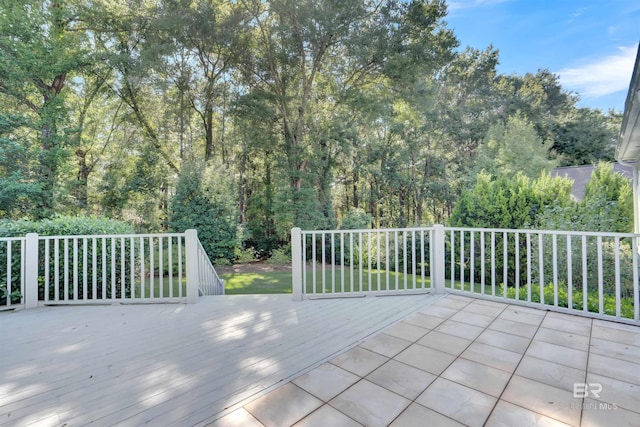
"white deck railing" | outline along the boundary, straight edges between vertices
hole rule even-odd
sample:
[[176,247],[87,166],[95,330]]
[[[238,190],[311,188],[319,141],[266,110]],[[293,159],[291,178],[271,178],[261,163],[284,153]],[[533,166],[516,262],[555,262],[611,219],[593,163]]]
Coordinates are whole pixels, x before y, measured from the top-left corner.
[[0,309],[25,307],[30,308],[43,305],[180,302],[196,302],[198,294],[215,295],[224,294],[224,288],[199,241],[195,230],[188,230],[184,233],[113,235],[41,236],[32,233],[23,238],[0,238]]
[[24,295],[24,287],[25,279],[23,258],[24,260],[25,242],[26,238],[0,238],[0,310],[6,308],[22,304],[22,295]]
[[388,294],[430,292],[434,286],[430,278],[435,274],[433,259],[435,255],[433,241],[434,228],[359,230],[305,231],[294,229],[293,240],[297,245],[293,245],[293,259],[300,262],[293,264],[294,274],[299,276],[300,286],[293,291],[297,296],[306,295],[311,297],[354,296],[369,294]]
[[294,298],[406,293],[411,292],[448,292],[468,294],[478,297],[636,324],[640,323],[640,304],[637,239],[640,235],[621,233],[461,228],[448,228],[438,225],[427,228],[398,229],[311,231],[292,230],[292,261],[294,284]]
[[207,254],[199,240],[197,249],[198,259],[199,285],[199,291],[200,295],[224,295],[225,291],[224,286],[224,281],[218,275]]

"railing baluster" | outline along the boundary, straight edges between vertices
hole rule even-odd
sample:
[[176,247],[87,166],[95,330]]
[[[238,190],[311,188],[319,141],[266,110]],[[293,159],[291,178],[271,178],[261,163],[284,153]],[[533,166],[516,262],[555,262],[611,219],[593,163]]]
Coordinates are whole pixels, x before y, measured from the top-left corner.
[[54,283],[55,287],[54,292],[54,301],[60,301],[60,281],[59,283],[60,275],[60,247],[58,238],[54,238]]
[[84,237],[83,240],[83,286],[82,284],[83,290],[83,300],[86,302],[88,293],[87,286],[88,288],[88,267],[87,263],[88,259],[88,241],[86,237]]
[[312,275],[313,273],[312,282],[313,294],[317,294],[316,282],[317,284],[317,271],[316,264],[317,256],[316,247],[317,235],[313,233],[311,234],[312,238]]
[[567,240],[567,281],[568,303],[568,308],[573,310],[573,264],[572,259],[573,255],[571,234],[567,234],[566,238]]
[[407,290],[408,288],[408,259],[407,236],[407,232],[405,229],[402,233],[403,239],[403,264],[404,288],[402,289]]
[[469,255],[470,263],[470,279],[469,277],[470,283],[471,291],[475,292],[475,236],[475,232],[470,230],[470,243],[469,241],[470,249],[470,257]]
[[45,245],[44,273],[45,274],[44,285],[44,300],[49,302],[50,298],[50,289],[51,285],[50,280],[50,241],[49,237],[44,239]]
[[126,269],[125,258],[125,239],[121,237],[120,241],[121,247],[121,265],[120,272],[121,276],[120,279],[120,283],[121,299],[124,300],[126,296],[126,278],[125,273]]
[[614,240],[615,260],[615,303],[616,317],[621,317],[621,292],[620,269],[620,238],[616,236]]
[[321,235],[322,244],[321,245],[321,251],[322,257],[321,261],[322,273],[322,293],[324,294],[326,291],[326,270],[325,266],[326,256],[326,240],[324,231]]
[[[421,284],[420,288],[423,289],[425,288],[425,235],[424,230],[420,230],[420,243],[421,241],[420,249],[421,259],[420,263],[421,279]],[[444,254],[441,255],[444,256]]]
[[496,256],[495,237],[495,233],[493,230],[491,233],[491,295],[496,297],[496,276],[495,272],[496,266]]
[[135,243],[134,238],[130,237],[129,241],[130,255],[130,261],[129,259],[130,267],[130,295],[130,299],[135,299]]
[[73,249],[73,300],[76,301],[78,300],[78,292],[79,288],[78,277],[78,239],[73,237],[73,246],[72,251]]
[[64,300],[68,302],[69,296],[69,253],[69,239],[64,237],[64,264],[63,268],[64,274]]
[[335,293],[335,238],[334,240],[335,235],[334,233],[330,233],[331,239],[331,273],[332,289],[332,293]]
[[340,261],[341,283],[341,292],[344,293],[345,291],[345,284],[344,259],[345,255],[344,250],[344,232],[340,232]]
[[411,230],[411,241],[412,263],[412,272],[413,278],[412,289],[416,290],[416,249],[415,234],[415,230]]
[[514,249],[515,255],[514,253],[515,263],[515,289],[516,287],[515,295],[515,299],[520,301],[520,247],[519,249],[520,241],[520,233],[515,231],[514,240]]
[[503,232],[503,296],[505,299],[507,295],[508,279],[508,236],[506,232]]
[[486,269],[485,264],[486,266],[485,236],[485,232],[481,230],[480,235],[480,242],[481,250],[480,254],[481,262],[481,287],[480,291],[484,296],[485,290],[486,281],[485,277],[486,273]]
[[543,244],[544,246],[543,234],[538,231],[538,245],[539,267],[539,271],[540,293],[540,303],[544,305],[544,259],[543,255],[544,253]]
[[367,249],[368,271],[368,283],[367,290],[369,291],[373,291],[372,270],[372,246],[371,242],[372,236],[371,232],[367,232]]
[[149,250],[150,260],[149,258],[150,264],[150,279],[149,298],[155,298],[155,253],[154,242],[153,237],[149,237]]
[[399,260],[398,239],[398,232],[396,231],[395,230],[394,237],[395,260],[395,290],[398,290],[399,286]]
[[349,252],[350,260],[349,265],[350,263],[350,290],[351,292],[355,292],[355,286],[354,267],[353,263],[354,247],[353,232],[349,232],[350,251]]
[[141,280],[140,289],[140,294],[141,300],[145,298],[146,277],[145,266],[145,240],[142,236],[140,239],[140,282]]
[[587,250],[587,236],[583,234],[582,239],[582,272],[583,304],[583,311],[588,313],[588,281]]
[[454,238],[455,233],[452,229],[450,232],[450,285],[451,289],[455,289],[455,236]]
[[603,292],[603,273],[602,240],[602,236],[597,236],[597,249],[598,285],[599,314],[603,314],[604,310],[603,301],[604,297]]
[[303,259],[302,264],[302,284],[303,294],[306,294],[308,292],[307,287],[307,261],[306,257],[307,245],[307,234],[303,232],[301,233],[302,245],[302,255]]
[[10,306],[12,303],[11,299],[12,289],[12,243],[10,240],[5,242],[7,250],[7,267],[6,287],[7,291],[6,296],[6,306]]
[[532,301],[532,271],[531,266],[532,268],[531,247],[531,233],[527,232],[526,235],[527,257],[527,301],[530,302]]
[[[163,239],[160,235],[158,238],[158,249],[159,277],[158,282],[159,280],[159,297],[162,298],[164,297],[164,269],[163,246]],[[205,256],[201,254],[201,258]],[[201,272],[205,270],[200,269]]]
[[[465,235],[463,230],[461,230],[460,233],[460,261],[459,259],[460,267],[460,274],[461,290],[465,291],[465,277],[464,272],[465,256],[464,251]],[[470,289],[471,292],[473,292],[473,289]]]
[[632,258],[633,280],[633,296],[634,318],[636,321],[640,320],[640,299],[638,279],[638,253],[637,240],[636,236],[631,238],[632,244]]
[[98,285],[97,278],[98,267],[97,262],[97,238],[93,236],[92,241],[92,299],[95,300],[97,299],[97,289]]
[[115,300],[117,298],[116,279],[116,264],[117,260],[116,243],[116,239],[113,237],[111,237],[111,253],[110,251],[111,259],[111,300]]
[[388,291],[390,287],[390,266],[389,251],[390,247],[389,242],[389,231],[385,231],[385,253],[386,251],[385,258],[386,281],[386,290]]
[[183,289],[183,236],[179,236],[177,239],[178,243],[178,297],[181,298],[184,296]]
[[102,294],[102,298],[104,301],[107,297],[106,288],[107,290],[107,246],[106,244],[107,238],[103,236],[102,241],[102,284],[101,288]]
[[554,306],[557,307],[558,305],[558,272],[557,257],[558,253],[557,248],[557,235],[554,233],[552,236],[552,244],[553,274],[553,279],[554,301]]
[[377,278],[377,290],[380,291],[381,289],[381,235],[379,231],[376,234],[376,243],[377,247],[376,252],[376,258],[377,266],[376,264]]

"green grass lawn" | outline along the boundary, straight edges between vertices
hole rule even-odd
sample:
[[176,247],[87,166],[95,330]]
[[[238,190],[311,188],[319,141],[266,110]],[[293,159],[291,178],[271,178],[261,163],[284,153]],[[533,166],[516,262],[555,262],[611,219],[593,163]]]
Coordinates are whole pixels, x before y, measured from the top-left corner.
[[259,273],[232,273],[224,274],[220,276],[225,282],[225,294],[271,294],[292,293],[292,272],[261,272]]
[[[220,277],[225,280],[225,294],[263,294],[292,293],[292,272],[232,273],[225,274]],[[369,292],[369,279],[371,278],[372,291],[387,290],[387,271],[382,271],[372,270],[370,276],[368,270],[363,270],[362,279],[362,285],[360,285],[360,275],[358,270],[354,269],[352,286],[351,273],[349,269],[342,271],[336,269],[334,275],[329,267],[325,271],[325,293],[358,292]],[[389,289],[413,289],[413,277],[410,273],[406,275],[406,285],[404,273],[389,272]],[[316,281],[316,293],[322,293],[322,270],[315,271]],[[307,293],[313,293],[313,271],[306,272]],[[416,278],[416,288],[421,288],[422,280],[419,274]],[[430,287],[430,280],[426,277],[424,287]]]
[[[327,268],[325,272],[325,293],[358,292],[369,292],[369,278],[371,278],[372,290],[413,290],[413,277],[410,273],[406,275],[406,288],[405,286],[405,273],[389,271],[389,281],[387,289],[387,272],[383,270],[372,270],[370,276],[368,270],[363,270],[362,277],[362,288],[360,288],[360,272],[354,268],[354,284],[352,288],[351,273],[348,268],[344,270],[344,283],[342,272],[338,268],[333,275],[331,269]],[[229,295],[238,294],[292,294],[292,275],[290,271],[280,272],[225,273],[220,276],[225,282],[225,293]],[[154,280],[154,296],[159,298],[161,281],[165,298],[169,296],[170,284],[169,277],[163,277],[162,282],[157,276]],[[322,270],[318,269],[316,273],[316,293],[322,293]],[[481,287],[480,283],[474,283],[472,290],[470,282],[466,282],[463,290],[481,293]],[[307,293],[313,293],[313,271],[307,271]],[[173,296],[178,297],[180,284],[178,278],[173,277]],[[146,277],[144,296],[150,298],[150,280]],[[135,298],[141,298],[140,282],[136,282]],[[416,288],[421,288],[422,280],[421,275],[416,275]],[[182,297],[186,296],[186,279],[182,280]],[[491,295],[491,285],[485,285],[485,294]],[[426,276],[423,287],[430,287],[430,279]],[[460,290],[461,286],[460,282],[454,282],[454,288]],[[450,289],[450,281],[446,280],[446,287]],[[496,294],[501,295],[500,290],[496,286]]]

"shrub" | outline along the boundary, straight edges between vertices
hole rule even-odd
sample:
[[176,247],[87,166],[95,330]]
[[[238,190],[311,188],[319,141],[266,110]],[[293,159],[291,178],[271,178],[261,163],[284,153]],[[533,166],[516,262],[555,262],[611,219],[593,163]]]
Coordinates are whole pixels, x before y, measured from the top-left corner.
[[[615,295],[608,293],[604,293],[603,298],[603,313],[609,315],[616,316],[616,300]],[[624,297],[620,299],[621,317],[633,319],[634,313],[633,298]],[[558,305],[560,307],[569,308],[568,288],[565,284],[559,282],[557,291]],[[593,313],[599,313],[599,300],[597,292],[589,292],[587,298],[587,311]],[[574,290],[572,296],[573,309],[582,311],[584,307],[584,296],[582,291]],[[545,305],[554,305],[554,288],[553,284],[549,284],[544,287],[544,301]],[[540,303],[540,285],[536,284],[531,284],[531,302]],[[518,300],[528,301],[528,286],[521,286],[519,290]],[[507,287],[507,298],[516,299],[516,288],[512,287]],[[499,293],[502,295],[504,291],[504,287],[501,283]]]
[[235,250],[238,245],[236,215],[233,198],[230,189],[234,188],[230,175],[221,167],[207,167],[202,163],[195,162],[191,164],[185,164],[181,171],[176,189],[176,193],[171,202],[171,212],[169,222],[171,229],[177,232],[183,232],[187,229],[197,229],[198,237],[210,259],[215,260],[222,258],[232,261],[235,257]]
[[267,260],[268,263],[276,265],[286,265],[291,264],[291,257],[289,248],[279,248],[273,250],[271,256]]

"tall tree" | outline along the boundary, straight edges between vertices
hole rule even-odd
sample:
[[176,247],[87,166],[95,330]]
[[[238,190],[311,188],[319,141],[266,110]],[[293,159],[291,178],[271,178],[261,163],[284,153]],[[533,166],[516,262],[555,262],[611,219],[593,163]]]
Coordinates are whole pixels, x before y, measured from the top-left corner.
[[84,32],[75,28],[78,21],[77,2],[70,0],[47,2],[32,0],[17,2],[10,0],[1,0],[0,8],[0,94],[14,100],[18,111],[38,129],[40,198],[34,201],[34,214],[38,217],[45,217],[52,214],[54,207],[55,187],[68,139],[64,129],[67,118],[65,95],[68,79],[88,64]]
[[[443,1],[414,1],[410,2],[378,1],[345,2],[332,0],[309,1],[276,0],[271,2],[247,1],[243,3],[252,16],[252,21],[255,25],[255,43],[251,58],[245,61],[247,81],[253,93],[272,109],[281,122],[283,148],[288,178],[293,224],[304,226],[310,221],[309,211],[320,209],[313,184],[326,182],[325,178],[318,179],[315,161],[320,161],[321,171],[330,171],[321,164],[329,165],[330,149],[318,135],[322,132],[313,116],[322,107],[331,109],[347,95],[378,79],[411,78],[425,72],[424,64],[429,63],[427,73],[432,72],[442,64],[455,43],[452,33],[441,26],[441,19],[447,11]],[[340,93],[322,93],[323,85],[334,85]]]

